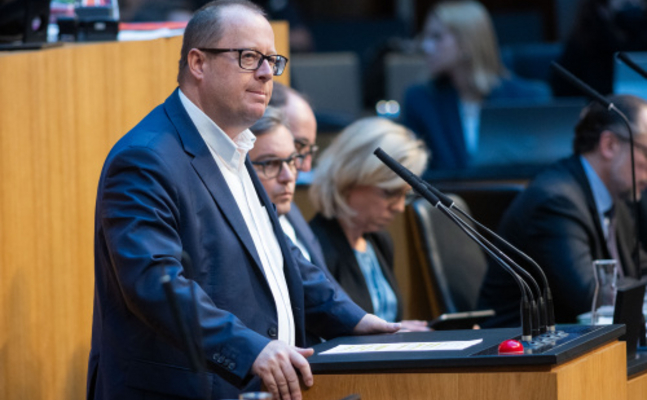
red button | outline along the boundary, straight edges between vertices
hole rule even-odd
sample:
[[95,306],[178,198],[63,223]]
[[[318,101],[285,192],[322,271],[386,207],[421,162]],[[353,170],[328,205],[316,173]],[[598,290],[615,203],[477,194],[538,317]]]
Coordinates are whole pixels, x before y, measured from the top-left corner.
[[524,354],[524,349],[522,343],[516,340],[506,340],[501,343],[498,348],[499,354]]

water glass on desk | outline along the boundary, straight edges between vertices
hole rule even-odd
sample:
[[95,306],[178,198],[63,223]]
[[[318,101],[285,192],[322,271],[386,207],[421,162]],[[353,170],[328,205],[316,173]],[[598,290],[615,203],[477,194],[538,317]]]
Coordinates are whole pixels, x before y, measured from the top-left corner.
[[591,325],[597,325],[608,324],[612,323],[616,295],[617,291],[618,267],[616,260],[612,259],[605,259],[603,260],[594,260],[592,265],[595,279],[595,288],[592,305]]

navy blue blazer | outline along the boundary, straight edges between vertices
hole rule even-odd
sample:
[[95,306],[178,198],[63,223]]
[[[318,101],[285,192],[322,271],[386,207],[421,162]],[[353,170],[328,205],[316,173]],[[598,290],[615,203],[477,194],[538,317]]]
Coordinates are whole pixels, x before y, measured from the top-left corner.
[[288,220],[294,228],[297,237],[306,248],[310,255],[311,261],[313,264],[327,271],[328,271],[325,263],[325,259],[319,242],[306,221],[297,205],[293,202],[291,205],[290,211],[286,214]]
[[[424,141],[432,154],[429,164],[427,169],[458,169],[467,167],[469,159],[465,142],[459,108],[459,99],[458,92],[447,78],[438,78],[425,84],[415,85],[406,90],[402,112],[402,122]],[[529,81],[516,78],[502,79],[500,85],[489,94],[485,101],[517,99],[546,100],[550,98],[550,90],[548,86],[539,82]]]
[[[167,299],[160,283],[160,277],[165,273],[170,275],[181,313],[195,341],[200,345],[206,365],[206,390],[213,399],[235,398],[239,392],[260,388],[260,380],[250,375],[251,366],[262,349],[277,336],[278,325],[274,301],[252,239],[232,194],[209,150],[182,105],[176,90],[164,103],[156,108],[113,147],[102,170],[97,197],[95,228],[95,294],[92,341],[88,373],[88,399],[165,399],[169,398],[204,399],[203,378],[192,371]],[[270,201],[247,158],[246,164],[260,200],[267,210],[284,257],[284,271],[290,295],[296,330],[296,345],[303,346],[306,315],[310,330],[325,338],[349,334],[365,313],[326,279],[321,270],[305,260],[283,233]]]

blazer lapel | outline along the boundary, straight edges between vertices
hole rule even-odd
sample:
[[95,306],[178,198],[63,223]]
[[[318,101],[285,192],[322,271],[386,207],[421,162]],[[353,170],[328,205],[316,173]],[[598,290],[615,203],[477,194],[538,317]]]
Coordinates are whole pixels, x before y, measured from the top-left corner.
[[260,270],[264,273],[261,262],[252,238],[247,228],[246,223],[226,182],[215,160],[180,101],[177,89],[166,101],[164,107],[169,118],[176,128],[186,152],[193,156],[192,165],[212,196],[216,204],[229,224],[253,259]]
[[598,246],[601,251],[600,255],[592,254],[593,257],[611,258],[609,250],[606,244],[604,233],[598,214],[592,190],[581,163],[579,156],[573,156],[568,159],[568,168],[570,169],[572,174],[582,189],[585,198],[584,199],[587,209],[592,220],[594,230],[599,241]]
[[626,208],[625,204],[616,204],[616,237],[619,255],[622,262],[622,266],[626,276],[629,276],[638,279],[640,278],[640,266],[636,265],[633,255],[633,251],[630,247],[636,238],[632,221],[630,211]]
[[314,234],[309,228],[298,207],[295,203],[292,203],[290,211],[285,215],[294,228],[297,238],[306,248],[310,254],[310,258],[312,263],[321,268],[327,270],[322,251],[320,246]]
[[305,341],[304,296],[302,277],[293,257],[285,235],[279,222],[277,213],[258,177],[251,163],[249,157],[247,157],[245,163],[257,193],[261,202],[265,207],[272,223],[274,233],[280,246],[283,256],[284,262],[284,266],[283,270],[288,288],[295,326],[295,336],[297,345],[302,346]]

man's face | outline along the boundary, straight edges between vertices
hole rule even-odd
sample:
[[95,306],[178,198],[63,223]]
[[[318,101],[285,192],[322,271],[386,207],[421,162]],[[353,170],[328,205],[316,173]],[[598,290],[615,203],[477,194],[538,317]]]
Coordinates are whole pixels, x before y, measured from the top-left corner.
[[[617,141],[617,151],[615,156],[610,163],[610,168],[611,190],[617,197],[625,199],[632,199],[632,193],[631,152],[628,137],[625,133],[623,136],[616,135]],[[637,199],[640,199],[640,195],[647,187],[647,107],[643,107],[639,115],[635,125],[637,129],[634,133],[634,156],[637,194]]]
[[[273,84],[271,68],[266,60],[257,71],[244,70],[239,66],[239,52],[228,52],[219,54],[206,54],[203,79],[200,85],[200,95],[205,113],[210,116],[231,138],[246,129],[262,117],[271,96]],[[271,26],[265,18],[241,7],[232,6],[223,10],[224,34],[218,42],[210,44],[211,48],[232,49],[252,49],[267,55],[276,54],[274,43],[274,36]]]
[[[279,163],[281,166],[278,175],[270,178],[264,175],[262,167],[254,165],[262,184],[271,200],[276,205],[278,215],[282,215],[286,214],[290,211],[291,203],[293,199],[297,172],[294,163],[290,164],[286,163]],[[263,134],[259,136],[254,144],[254,148],[250,151],[249,155],[252,162],[265,161],[270,161],[280,159],[288,159],[297,154],[294,144],[292,134],[286,127],[281,125],[272,131]],[[268,166],[266,170],[271,169]]]
[[[306,101],[295,95],[290,94],[288,98],[288,102],[285,109],[291,131],[294,137],[295,144],[300,154],[305,154],[311,153],[316,142],[317,128],[316,118],[311,108]],[[312,170],[313,154],[306,155],[300,170],[306,172]]]

